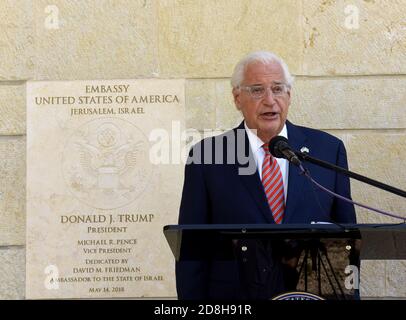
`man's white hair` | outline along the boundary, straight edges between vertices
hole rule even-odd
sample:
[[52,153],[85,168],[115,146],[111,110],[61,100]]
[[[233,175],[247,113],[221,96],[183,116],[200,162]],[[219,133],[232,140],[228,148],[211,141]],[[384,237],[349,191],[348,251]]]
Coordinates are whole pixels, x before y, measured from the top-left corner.
[[287,85],[291,88],[293,84],[294,78],[290,73],[288,67],[282,58],[273,53],[265,51],[256,51],[258,52],[253,52],[249,54],[240,60],[235,67],[231,79],[231,84],[233,88],[237,89],[243,82],[246,69],[249,65],[256,62],[260,62],[266,64],[278,63],[282,68],[285,80]]

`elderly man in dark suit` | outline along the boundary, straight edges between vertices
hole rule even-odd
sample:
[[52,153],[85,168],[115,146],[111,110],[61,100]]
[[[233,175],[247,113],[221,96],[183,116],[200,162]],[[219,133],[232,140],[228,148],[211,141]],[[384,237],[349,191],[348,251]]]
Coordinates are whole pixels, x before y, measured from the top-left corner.
[[[248,55],[236,65],[231,81],[235,104],[245,119],[238,127],[222,135],[203,140],[192,148],[185,170],[185,178],[178,224],[265,224],[310,223],[314,221],[352,223],[356,221],[354,207],[346,202],[334,198],[314,188],[306,178],[300,174],[298,168],[290,164],[286,160],[272,157],[267,147],[270,140],[278,135],[288,138],[291,146],[297,150],[304,150],[313,156],[345,168],[348,167],[345,148],[342,141],[324,132],[294,125],[287,120],[293,80],[284,61],[271,52],[256,52]],[[176,275],[178,298],[183,299],[243,299],[247,297],[245,290],[241,284],[241,276],[236,262],[214,261],[186,261],[176,263]],[[315,180],[331,190],[347,198],[351,198],[349,178],[310,164],[307,167]],[[267,299],[285,288],[274,280],[265,279],[262,284],[256,286],[257,293],[249,296],[260,299]],[[275,286],[275,290],[268,290],[267,286]]]

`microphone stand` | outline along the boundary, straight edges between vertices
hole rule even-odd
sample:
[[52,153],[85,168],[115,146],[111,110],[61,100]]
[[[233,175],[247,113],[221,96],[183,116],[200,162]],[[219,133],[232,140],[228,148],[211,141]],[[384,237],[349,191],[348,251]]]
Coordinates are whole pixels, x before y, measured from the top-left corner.
[[343,168],[321,160],[310,156],[306,153],[296,151],[295,153],[300,159],[320,166],[343,174],[347,176],[376,187],[389,192],[400,196],[406,198],[406,191],[405,191],[369,178],[356,173],[350,171]]
[[[300,160],[309,162],[317,165],[343,174],[347,176],[389,192],[400,196],[406,198],[406,192],[391,186],[350,171],[343,168],[310,156],[306,153],[294,151],[296,155]],[[321,248],[317,248],[317,253],[319,293],[321,296],[320,275],[320,266],[321,264],[335,296],[338,300],[340,297],[335,288],[332,280],[327,271],[327,267],[329,268],[337,284],[343,299],[347,299],[337,279],[336,273],[327,254],[326,250],[321,250]],[[325,188],[312,179],[308,171],[304,169],[302,165],[298,166],[308,178],[314,183],[330,194],[338,195]],[[349,202],[383,214],[389,216],[402,219],[402,217],[397,216],[375,209],[369,207],[352,201]],[[307,268],[307,258],[308,252],[307,250],[303,262],[305,264],[305,268]],[[322,256],[323,252],[327,262],[326,266],[323,262]],[[305,274],[305,286],[307,289],[307,278]],[[302,270],[303,264],[299,271],[299,275]],[[404,222],[406,222],[405,218],[403,218]],[[347,198],[343,198],[344,201]]]

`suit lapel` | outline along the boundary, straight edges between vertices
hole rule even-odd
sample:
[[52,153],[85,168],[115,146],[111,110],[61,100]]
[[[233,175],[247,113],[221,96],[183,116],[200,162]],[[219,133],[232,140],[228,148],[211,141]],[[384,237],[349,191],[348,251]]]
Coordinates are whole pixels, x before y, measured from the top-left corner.
[[[293,164],[289,163],[288,186],[287,200],[284,218],[282,223],[287,223],[291,220],[297,206],[301,197],[303,190],[303,186],[305,179],[300,173],[299,169]],[[289,142],[290,146],[296,151],[301,149],[304,146],[307,139],[306,137],[299,128],[287,121],[287,127]]]
[[[259,177],[259,173],[255,165],[255,173],[251,174],[240,174],[240,169],[245,167],[245,165],[238,162],[238,156],[237,158],[236,165],[237,172],[243,185],[245,186],[249,193],[256,203],[260,211],[268,223],[274,223],[270,209],[264,192],[262,183]],[[240,139],[242,141],[238,141],[240,136],[236,133],[237,145],[239,145],[240,150],[244,148],[246,158],[248,155],[249,163],[255,164],[255,160],[253,154],[246,131],[245,132],[244,122],[242,122],[238,128],[235,129],[240,129],[244,130],[244,139]],[[244,147],[240,144],[243,141]]]

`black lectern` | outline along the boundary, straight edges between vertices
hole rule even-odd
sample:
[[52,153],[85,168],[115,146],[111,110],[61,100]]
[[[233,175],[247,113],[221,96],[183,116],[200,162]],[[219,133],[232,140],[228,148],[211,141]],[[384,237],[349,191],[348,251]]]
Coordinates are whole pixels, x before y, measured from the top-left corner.
[[239,278],[248,299],[256,299],[259,292],[268,292],[268,296],[276,297],[287,292],[299,291],[314,294],[326,299],[358,299],[359,272],[360,260],[406,259],[406,224],[348,224],[344,225],[332,224],[287,224],[285,225],[172,225],[164,227],[164,234],[177,261],[205,261],[234,260],[238,264]]

